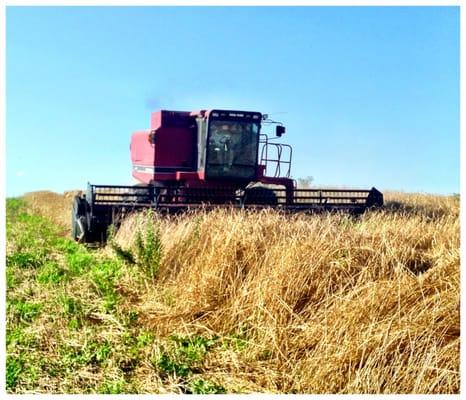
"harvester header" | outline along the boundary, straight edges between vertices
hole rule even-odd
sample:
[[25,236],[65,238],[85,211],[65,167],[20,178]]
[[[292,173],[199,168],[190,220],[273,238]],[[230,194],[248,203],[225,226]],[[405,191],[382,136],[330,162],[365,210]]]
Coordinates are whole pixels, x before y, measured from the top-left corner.
[[[173,111],[161,110],[151,113],[150,129],[133,132],[131,138],[130,149],[132,165],[132,175],[138,183],[133,186],[89,185],[86,194],[75,197],[72,218],[73,237],[77,240],[87,242],[105,241],[109,224],[117,223],[116,218],[134,209],[151,208],[166,212],[175,212],[198,207],[217,207],[223,205],[245,208],[258,208],[269,207],[290,211],[319,211],[342,210],[360,214],[368,208],[383,206],[383,194],[374,188],[368,190],[340,189],[298,189],[291,176],[292,146],[277,141],[285,132],[285,127],[280,123],[271,120],[259,112],[215,109],[195,111]],[[261,132],[263,124],[275,124],[275,138]]]

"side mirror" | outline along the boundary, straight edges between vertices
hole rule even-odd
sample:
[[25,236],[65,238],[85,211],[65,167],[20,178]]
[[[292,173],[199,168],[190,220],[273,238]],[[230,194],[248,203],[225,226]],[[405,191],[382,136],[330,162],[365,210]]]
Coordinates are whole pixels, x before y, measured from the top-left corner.
[[281,137],[285,132],[285,127],[281,125],[277,125],[276,128],[276,135],[277,137]]
[[156,131],[154,130],[152,130],[148,136],[148,139],[149,143],[154,144],[155,144],[156,138]]

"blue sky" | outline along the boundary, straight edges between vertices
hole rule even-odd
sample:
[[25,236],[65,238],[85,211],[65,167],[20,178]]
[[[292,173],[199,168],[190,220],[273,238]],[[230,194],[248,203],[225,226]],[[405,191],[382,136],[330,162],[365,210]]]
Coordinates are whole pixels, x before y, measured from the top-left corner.
[[224,108],[260,111],[286,124],[287,132],[283,139],[294,147],[292,174],[294,178],[313,176],[315,185],[350,186],[447,194],[459,191],[459,7],[77,7],[7,7],[7,71],[6,194],[11,197],[33,190],[51,190],[59,192],[86,187],[88,181],[98,184],[132,184],[129,141],[132,130],[149,128],[150,112],[157,109],[192,110],[207,108]]

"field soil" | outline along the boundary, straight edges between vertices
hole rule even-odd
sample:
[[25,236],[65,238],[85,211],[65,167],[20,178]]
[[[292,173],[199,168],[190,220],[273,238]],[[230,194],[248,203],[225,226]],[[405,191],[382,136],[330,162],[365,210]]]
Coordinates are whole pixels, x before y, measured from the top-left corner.
[[221,209],[210,212],[191,212],[175,217],[163,217],[149,211],[129,216],[112,235],[107,246],[93,250],[68,239],[72,192],[61,195],[49,192],[35,192],[7,202],[7,388],[10,393],[396,393],[459,394],[460,372],[459,197],[398,193],[385,193],[386,208],[355,217],[344,214],[288,215],[271,210],[249,211]]

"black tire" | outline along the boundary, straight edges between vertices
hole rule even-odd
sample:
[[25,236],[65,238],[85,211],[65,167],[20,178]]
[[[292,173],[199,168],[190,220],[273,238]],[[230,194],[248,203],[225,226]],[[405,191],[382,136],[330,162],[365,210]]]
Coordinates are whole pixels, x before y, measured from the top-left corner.
[[245,204],[250,205],[277,205],[278,203],[277,197],[273,190],[263,187],[255,187],[246,189],[245,194]]
[[75,196],[73,204],[71,219],[72,232],[71,232],[73,240],[80,242],[85,242],[87,234],[87,214],[86,200],[78,196]]

